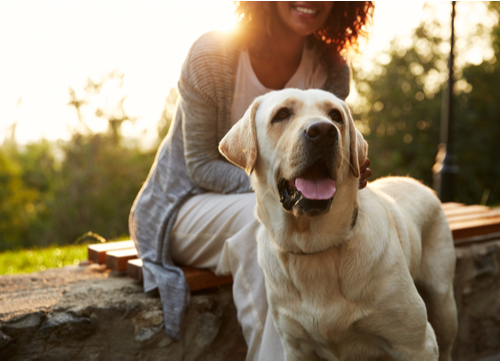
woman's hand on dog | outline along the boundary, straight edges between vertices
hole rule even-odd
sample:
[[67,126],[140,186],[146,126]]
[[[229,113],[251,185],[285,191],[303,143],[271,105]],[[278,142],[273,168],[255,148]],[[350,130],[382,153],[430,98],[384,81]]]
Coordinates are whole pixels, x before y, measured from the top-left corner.
[[367,183],[367,180],[372,174],[371,170],[368,168],[370,165],[370,160],[367,158],[360,168],[360,173],[359,188],[360,190],[366,187]]

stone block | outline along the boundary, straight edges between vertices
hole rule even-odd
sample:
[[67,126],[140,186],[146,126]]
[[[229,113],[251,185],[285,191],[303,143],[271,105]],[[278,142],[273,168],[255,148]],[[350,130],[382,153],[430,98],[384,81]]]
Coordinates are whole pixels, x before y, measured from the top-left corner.
[[246,346],[237,319],[230,286],[193,294],[183,325],[183,338],[178,342],[164,334],[163,315],[159,298],[156,294],[145,294],[140,284],[129,278],[112,276],[101,267],[69,267],[32,274],[0,277],[0,360],[167,360],[245,360]]
[[454,345],[453,361],[494,360],[500,361],[500,240],[491,242],[481,243],[456,248],[457,262],[454,285],[455,297],[457,303],[459,318],[459,328],[457,338]]

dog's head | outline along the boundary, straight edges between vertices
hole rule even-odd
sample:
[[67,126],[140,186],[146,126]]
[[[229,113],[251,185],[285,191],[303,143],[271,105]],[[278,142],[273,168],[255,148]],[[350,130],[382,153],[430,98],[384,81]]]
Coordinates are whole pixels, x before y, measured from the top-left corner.
[[360,173],[359,168],[366,158],[367,145],[360,132],[356,129],[347,105],[333,94],[319,90],[302,91],[295,89],[286,89],[281,91],[271,92],[256,99],[244,115],[222,140],[219,146],[220,151],[228,160],[244,169],[249,175],[254,171],[258,182],[266,182],[269,189],[278,195],[284,209],[297,215],[317,216],[329,210],[336,195],[338,187],[347,179],[357,182]]

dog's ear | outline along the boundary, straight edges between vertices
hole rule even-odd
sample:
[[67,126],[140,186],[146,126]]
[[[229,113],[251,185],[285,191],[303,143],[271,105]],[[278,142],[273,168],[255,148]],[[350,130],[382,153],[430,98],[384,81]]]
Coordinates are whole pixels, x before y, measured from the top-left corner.
[[360,174],[360,167],[365,161],[367,157],[368,145],[361,133],[356,127],[349,109],[347,105],[344,105],[344,109],[346,114],[348,118],[349,127],[350,147],[350,164],[352,173],[354,177],[359,178]]
[[260,99],[256,99],[253,103],[247,110],[244,115],[230,130],[221,141],[219,145],[219,152],[223,155],[232,163],[244,169],[249,176],[254,168],[257,157],[257,142],[255,120],[255,116],[260,103]]

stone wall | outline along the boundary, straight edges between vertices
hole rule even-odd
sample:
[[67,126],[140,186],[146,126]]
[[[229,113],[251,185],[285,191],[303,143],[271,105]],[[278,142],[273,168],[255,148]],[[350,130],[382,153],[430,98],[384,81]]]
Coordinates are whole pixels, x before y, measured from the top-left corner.
[[[87,267],[69,267],[32,274],[0,277],[0,360],[231,360],[245,360],[246,346],[237,320],[230,287],[193,294],[183,325],[183,338],[177,342],[164,334],[161,305],[157,295],[143,293],[142,286],[129,278],[112,276],[102,268],[91,266]],[[492,242],[457,248],[457,268],[455,282],[455,295],[459,312],[459,331],[454,350],[454,361],[500,361],[500,240]]]
[[457,303],[459,318],[459,329],[457,338],[455,342],[453,356],[455,361],[500,361],[500,240],[464,247],[456,247],[457,263],[455,278],[455,298]]
[[163,327],[163,315],[158,295],[143,293],[142,285],[126,277],[109,277],[109,273],[97,267],[69,267],[59,270],[51,270],[34,274],[2,277],[0,281],[0,360],[198,360],[245,360],[246,346],[236,319],[236,311],[233,304],[231,286],[200,294],[193,294],[183,327],[183,339],[176,341],[165,335]]

